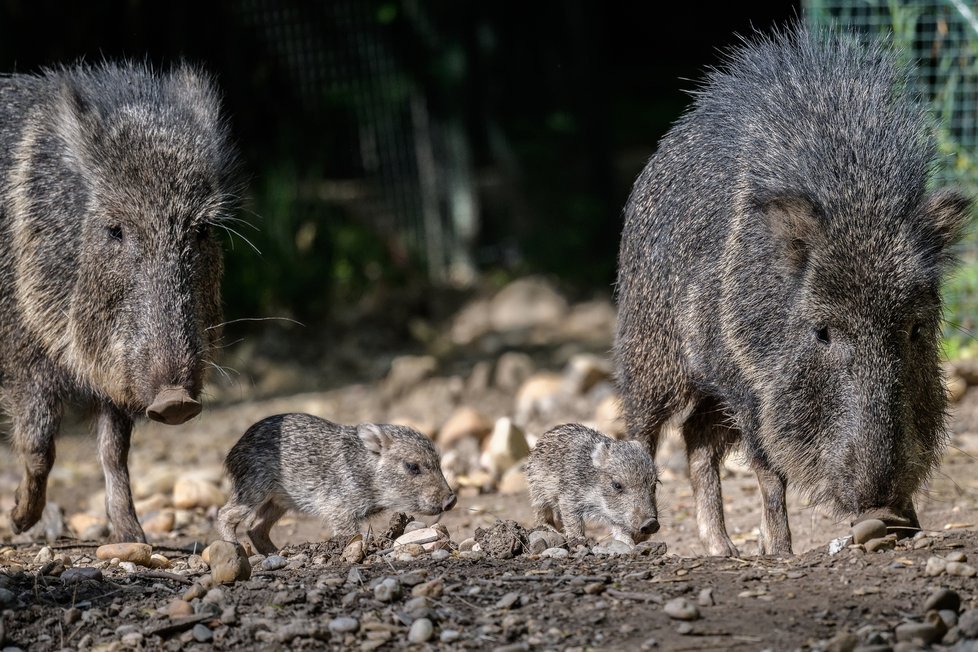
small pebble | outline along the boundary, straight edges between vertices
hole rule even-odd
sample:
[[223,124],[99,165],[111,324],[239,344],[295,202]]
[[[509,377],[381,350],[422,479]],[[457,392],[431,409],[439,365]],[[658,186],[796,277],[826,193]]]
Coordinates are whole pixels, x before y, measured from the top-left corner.
[[223,609],[220,616],[220,622],[225,625],[235,625],[238,621],[236,607],[232,605]]
[[90,567],[74,567],[65,570],[60,577],[61,581],[65,584],[73,584],[85,581],[96,581],[101,582],[103,578],[101,569]]
[[689,621],[698,619],[700,616],[698,608],[686,599],[681,597],[667,601],[663,607],[663,611],[671,618],[679,620]]
[[4,608],[12,606],[17,603],[17,597],[13,592],[8,589],[4,588],[0,588],[0,608]]
[[397,579],[388,577],[374,588],[374,595],[376,599],[382,602],[390,602],[400,597],[401,593],[401,588]]
[[267,571],[274,571],[283,568],[288,564],[288,560],[279,555],[269,555],[260,565],[260,569]]
[[461,633],[457,630],[447,629],[442,631],[439,637],[440,642],[445,643],[451,643],[457,641],[461,637]]
[[335,618],[330,621],[328,626],[330,631],[337,633],[347,633],[356,632],[360,626],[359,622],[356,618],[345,616]]
[[887,535],[886,525],[883,521],[876,519],[869,519],[855,524],[852,528],[853,542],[859,544],[864,544],[871,540],[881,538]]
[[102,545],[96,549],[96,557],[100,560],[110,560],[116,558],[122,561],[127,561],[144,566],[149,566],[152,550],[150,545],[143,543],[117,543]]
[[193,615],[193,608],[190,603],[178,598],[173,598],[167,606],[166,612],[168,617],[176,619]]
[[542,551],[539,555],[543,558],[562,559],[568,557],[570,553],[567,549],[558,547],[548,548]]
[[967,562],[967,555],[963,551],[959,550],[954,550],[949,552],[945,555],[945,559],[949,562]]
[[913,545],[913,549],[922,549],[931,547],[933,544],[933,539],[927,536],[923,536],[914,540]]
[[925,574],[928,576],[938,576],[945,572],[947,564],[945,560],[939,557],[933,556],[926,561]]
[[203,601],[206,602],[220,605],[224,603],[225,599],[225,595],[223,591],[219,588],[213,588],[207,592],[203,598]]
[[206,626],[200,623],[198,623],[193,627],[192,634],[194,640],[201,643],[205,643],[210,642],[213,638],[213,631]]
[[963,637],[970,639],[978,638],[978,609],[970,609],[963,612],[958,619],[957,627]]
[[431,621],[427,618],[419,618],[412,623],[408,636],[409,643],[423,643],[428,641],[433,635],[433,626]]
[[956,627],[958,620],[958,615],[956,610],[943,609],[938,611],[938,614],[945,625],[949,629]]
[[136,631],[132,632],[129,632],[121,637],[121,642],[128,647],[139,647],[143,640],[143,633]]
[[358,564],[364,559],[366,549],[362,537],[358,537],[346,546],[341,556],[344,561],[351,564]]
[[929,622],[922,623],[918,622],[909,622],[900,624],[896,627],[894,632],[896,640],[899,642],[921,641],[925,644],[929,644],[937,640],[945,633]]
[[697,599],[697,603],[699,606],[706,607],[715,605],[712,588],[703,588],[698,594]]
[[128,561],[120,561],[119,565],[118,563],[119,568],[130,574],[137,572],[137,567],[135,563]]
[[71,608],[65,610],[63,617],[63,623],[66,625],[71,625],[77,622],[81,619],[81,610],[72,606]]
[[507,592],[503,597],[499,599],[495,605],[495,608],[500,609],[508,609],[514,606],[518,601],[519,603],[521,596],[519,592]]
[[411,532],[415,530],[423,529],[429,527],[424,522],[418,521],[410,521],[404,528],[402,535]]
[[948,575],[968,577],[975,577],[978,573],[975,568],[968,564],[954,561],[950,561],[946,563],[946,571]]
[[693,627],[687,622],[681,622],[676,628],[676,632],[681,635],[687,635],[693,633]]
[[896,541],[888,537],[884,537],[882,538],[876,538],[866,541],[864,545],[867,552],[881,552],[895,549]]
[[43,546],[38,552],[34,558],[34,564],[44,564],[53,560],[54,556],[52,551],[49,546]]
[[441,561],[449,558],[451,555],[450,551],[446,549],[439,549],[432,552],[430,556],[432,560],[437,561]]
[[459,547],[459,552],[464,552],[471,551],[476,544],[476,540],[470,537],[460,542]]
[[960,596],[954,591],[944,588],[938,588],[931,593],[924,603],[923,610],[925,612],[933,610],[951,610],[956,613],[959,609],[961,604]]

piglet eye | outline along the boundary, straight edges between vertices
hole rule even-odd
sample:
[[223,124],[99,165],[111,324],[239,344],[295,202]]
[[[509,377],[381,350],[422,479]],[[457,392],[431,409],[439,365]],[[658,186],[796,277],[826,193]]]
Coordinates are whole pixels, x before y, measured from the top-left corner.
[[826,345],[830,344],[831,339],[829,330],[828,326],[823,326],[815,330],[815,336],[819,343]]
[[912,327],[910,331],[909,337],[911,342],[917,342],[921,336],[922,330],[922,325],[919,323],[915,323]]
[[413,475],[419,475],[421,470],[418,464],[411,462],[405,462],[404,466],[407,472]]
[[107,228],[107,232],[110,238],[117,241],[123,241],[123,228],[119,225],[114,225]]
[[623,487],[621,483],[617,481],[612,481],[611,485],[614,491],[620,492],[623,491]]

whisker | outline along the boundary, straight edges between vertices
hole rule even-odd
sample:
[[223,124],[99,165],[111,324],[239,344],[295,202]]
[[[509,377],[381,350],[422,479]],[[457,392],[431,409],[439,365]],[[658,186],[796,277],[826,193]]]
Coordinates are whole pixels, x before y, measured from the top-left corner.
[[284,321],[296,324],[300,326],[305,327],[303,323],[293,319],[284,317],[262,317],[260,318],[240,318],[223,322],[223,323],[218,324],[207,327],[205,330],[211,330],[235,323],[249,321],[268,321],[277,320]]

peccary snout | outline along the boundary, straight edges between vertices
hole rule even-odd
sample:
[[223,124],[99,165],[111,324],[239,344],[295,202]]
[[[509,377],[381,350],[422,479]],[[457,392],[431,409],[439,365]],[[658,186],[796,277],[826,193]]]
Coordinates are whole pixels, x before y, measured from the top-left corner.
[[444,502],[442,506],[442,511],[449,511],[457,504],[457,497],[453,492]]
[[169,425],[180,425],[201,413],[201,404],[190,396],[185,388],[177,386],[167,386],[160,390],[146,412],[148,418]]
[[652,518],[643,523],[640,529],[641,534],[650,535],[658,532],[660,526],[659,525],[657,518]]

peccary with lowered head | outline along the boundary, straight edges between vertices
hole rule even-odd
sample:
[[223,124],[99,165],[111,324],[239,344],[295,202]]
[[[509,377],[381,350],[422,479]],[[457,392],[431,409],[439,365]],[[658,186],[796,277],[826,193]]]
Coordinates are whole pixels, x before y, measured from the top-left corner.
[[531,452],[526,467],[527,485],[538,524],[551,526],[573,537],[584,537],[585,522],[599,523],[610,527],[613,537],[630,544],[647,539],[659,529],[655,492],[657,477],[655,465],[644,445],[635,441],[616,441],[594,430],[578,424],[565,424],[554,428],[542,435]]
[[99,457],[106,479],[106,510],[117,540],[141,541],[144,537],[133,508],[127,462],[133,419],[140,415],[168,424],[180,424],[200,412],[199,396],[205,364],[219,334],[221,246],[211,231],[228,216],[234,202],[234,157],[212,82],[198,71],[184,66],[159,74],[139,64],[105,65],[53,69],[38,75],[0,76],[0,398],[12,421],[12,444],[24,463],[24,479],[18,488],[11,520],[15,531],[23,531],[38,521],[45,503],[47,478],[55,457],[55,441],[65,399],[79,400],[95,409]]
[[762,503],[761,552],[781,554],[792,552],[784,492],[788,482],[840,516],[885,515],[891,526],[919,528],[912,497],[938,464],[945,439],[945,394],[939,362],[942,308],[940,283],[970,210],[970,201],[954,191],[927,191],[927,179],[936,155],[931,120],[911,89],[910,73],[883,44],[862,45],[845,33],[792,30],[753,38],[729,54],[724,68],[710,73],[690,109],[666,135],[635,185],[626,207],[618,274],[619,322],[615,352],[628,432],[655,451],[658,436],[668,422],[680,427],[685,440],[701,541],[710,555],[736,555],[724,525],[719,466],[730,445],[738,440],[757,475]]
[[225,466],[232,485],[230,500],[220,511],[218,527],[223,540],[236,542],[236,527],[245,520],[249,537],[259,553],[268,554],[277,550],[269,536],[270,528],[290,509],[318,516],[331,525],[336,535],[354,535],[363,520],[386,509],[435,515],[451,509],[457,502],[441,471],[439,454],[431,441],[421,433],[404,426],[366,423],[355,426],[341,425],[307,414],[291,413],[268,417],[251,426],[226,456]]

